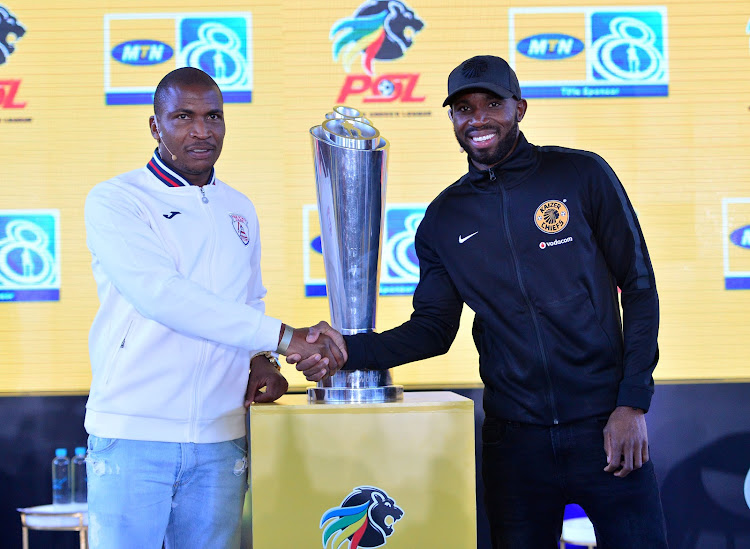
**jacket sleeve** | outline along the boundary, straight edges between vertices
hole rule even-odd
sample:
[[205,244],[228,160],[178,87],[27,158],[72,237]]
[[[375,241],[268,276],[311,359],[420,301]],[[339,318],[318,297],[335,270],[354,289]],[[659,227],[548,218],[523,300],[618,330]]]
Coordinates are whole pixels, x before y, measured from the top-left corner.
[[620,296],[623,313],[624,358],[623,363],[624,374],[619,386],[617,406],[630,406],[648,411],[654,389],[653,373],[659,357],[657,340],[659,320],[659,306],[654,274],[643,234],[634,209],[621,183],[612,169],[602,158],[592,155],[597,164],[594,169],[598,176],[594,177],[591,190],[593,225],[598,245],[602,251],[606,262],[621,292]]
[[413,297],[414,310],[409,320],[398,327],[379,333],[371,332],[345,337],[349,357],[344,369],[386,369],[403,364],[443,354],[447,352],[455,338],[458,330],[463,303],[450,277],[436,252],[429,243],[430,231],[426,229],[427,216],[416,232],[415,247],[420,267],[420,278]]
[[[114,287],[135,310],[144,317],[157,322],[184,335],[201,338],[250,351],[275,349],[281,324],[279,320],[264,315],[262,308],[255,301],[249,305],[223,298],[180,274],[173,260],[141,213],[139,205],[124,193],[113,193],[111,188],[97,186],[90,192],[85,205],[85,221],[88,247],[102,271]],[[264,290],[255,289],[255,300],[261,299]]]

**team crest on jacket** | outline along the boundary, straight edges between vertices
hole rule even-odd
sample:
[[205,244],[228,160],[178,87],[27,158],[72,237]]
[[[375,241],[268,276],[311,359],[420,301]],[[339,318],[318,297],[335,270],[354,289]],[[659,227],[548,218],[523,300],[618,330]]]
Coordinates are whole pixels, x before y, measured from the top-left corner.
[[569,212],[567,207],[563,201],[555,200],[547,200],[540,204],[534,213],[534,221],[537,227],[545,233],[552,234],[560,232],[567,226],[569,219]]
[[244,245],[248,245],[249,241],[249,232],[246,218],[241,215],[233,213],[229,213],[230,219],[231,217],[233,227],[237,234]]

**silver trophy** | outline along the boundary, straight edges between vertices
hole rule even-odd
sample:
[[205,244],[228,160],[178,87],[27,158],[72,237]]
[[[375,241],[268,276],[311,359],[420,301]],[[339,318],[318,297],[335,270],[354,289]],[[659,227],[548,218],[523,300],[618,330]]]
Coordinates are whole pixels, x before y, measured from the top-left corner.
[[[323,123],[311,128],[323,256],[332,327],[346,335],[375,331],[376,303],[379,291],[380,253],[384,220],[388,143],[379,132],[357,109],[337,105]],[[403,387],[392,385],[390,370],[353,370],[339,372],[308,390],[309,401],[320,403],[393,402],[403,399]]]

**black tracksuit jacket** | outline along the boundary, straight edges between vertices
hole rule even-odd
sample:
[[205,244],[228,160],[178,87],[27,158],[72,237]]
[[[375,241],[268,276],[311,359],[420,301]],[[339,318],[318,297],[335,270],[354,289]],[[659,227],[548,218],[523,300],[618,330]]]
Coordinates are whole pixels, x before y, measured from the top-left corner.
[[[389,331],[346,336],[349,360],[344,369],[383,369],[447,352],[457,333],[463,302],[476,313],[472,332],[479,354],[480,374],[485,385],[484,404],[486,416],[534,424],[549,425],[609,414],[617,406],[624,405],[648,410],[653,392],[653,371],[658,359],[658,299],[652,267],[636,214],[616,174],[600,156],[586,151],[530,145],[522,134],[512,156],[490,170],[480,171],[469,161],[469,172],[439,195],[428,208],[416,234],[415,245],[420,265],[420,280],[413,297],[414,311],[409,321]],[[621,322],[618,287],[624,316]]]

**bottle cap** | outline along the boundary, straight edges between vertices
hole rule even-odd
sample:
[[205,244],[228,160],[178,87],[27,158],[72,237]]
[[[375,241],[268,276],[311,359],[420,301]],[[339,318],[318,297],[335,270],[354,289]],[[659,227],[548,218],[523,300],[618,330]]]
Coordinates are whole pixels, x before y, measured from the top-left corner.
[[65,448],[57,448],[55,451],[56,458],[57,457],[66,457],[67,455],[67,449]]
[[75,453],[75,455],[81,456],[86,454],[86,447],[76,447],[74,451]]

